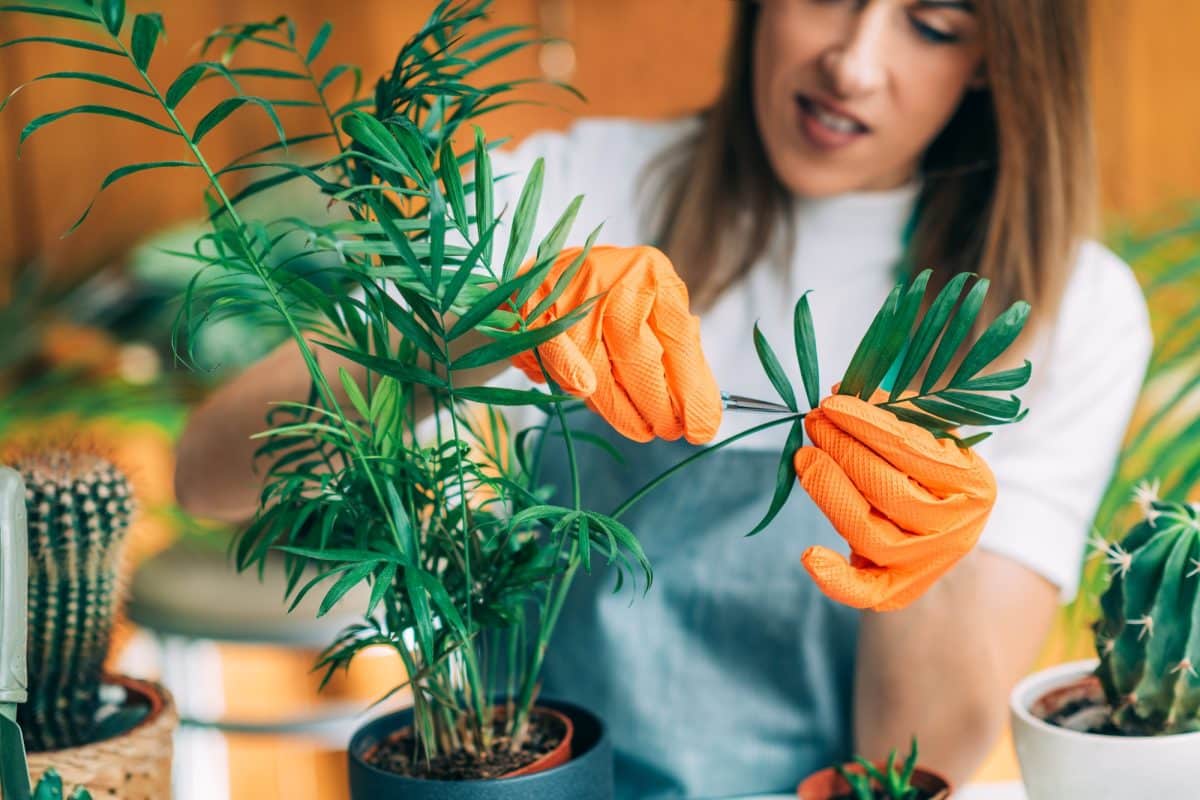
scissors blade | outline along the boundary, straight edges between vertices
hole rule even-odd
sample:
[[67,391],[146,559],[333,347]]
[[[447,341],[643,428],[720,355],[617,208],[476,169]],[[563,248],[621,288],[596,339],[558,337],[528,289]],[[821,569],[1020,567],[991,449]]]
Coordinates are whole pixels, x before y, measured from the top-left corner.
[[750,411],[764,413],[796,414],[793,410],[782,404],[760,400],[743,396],[722,392],[723,407],[728,410]]

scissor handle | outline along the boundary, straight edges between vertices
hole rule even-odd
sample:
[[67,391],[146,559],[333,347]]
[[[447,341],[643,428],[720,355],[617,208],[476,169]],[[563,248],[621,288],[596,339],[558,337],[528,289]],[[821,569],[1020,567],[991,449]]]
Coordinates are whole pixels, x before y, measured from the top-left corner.
[[26,652],[27,642],[28,540],[24,482],[18,472],[6,467],[0,467],[0,703],[24,703],[27,699],[27,675]]

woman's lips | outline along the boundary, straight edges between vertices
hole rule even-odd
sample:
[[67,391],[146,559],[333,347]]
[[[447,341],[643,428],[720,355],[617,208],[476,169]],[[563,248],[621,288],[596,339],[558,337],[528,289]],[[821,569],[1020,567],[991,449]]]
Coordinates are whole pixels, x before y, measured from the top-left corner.
[[871,131],[860,121],[851,116],[833,108],[827,104],[804,95],[797,95],[796,100],[800,118],[800,128],[811,144],[819,149],[832,151],[850,145]]

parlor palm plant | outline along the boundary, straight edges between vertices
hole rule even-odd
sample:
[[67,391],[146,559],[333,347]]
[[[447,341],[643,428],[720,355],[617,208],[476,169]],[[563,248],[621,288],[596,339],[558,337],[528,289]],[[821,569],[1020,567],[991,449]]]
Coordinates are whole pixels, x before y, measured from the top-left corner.
[[[550,382],[546,390],[464,385],[459,373],[533,350],[577,322],[588,305],[544,327],[530,327],[517,311],[549,273],[568,238],[582,198],[571,202],[540,242],[533,242],[544,171],[540,161],[530,170],[514,209],[495,208],[491,146],[474,121],[507,103],[518,82],[480,85],[480,69],[534,42],[526,28],[478,28],[489,0],[442,0],[367,98],[359,95],[362,72],[351,66],[315,67],[332,32],[328,24],[304,45],[290,19],[220,28],[204,42],[201,59],[164,86],[151,76],[152,57],[164,26],[161,15],[146,12],[127,22],[123,0],[81,1],[64,5],[0,6],[0,10],[67,18],[85,27],[91,38],[34,37],[31,41],[98,52],[124,73],[49,73],[39,78],[83,80],[117,89],[148,113],[91,104],[40,117],[26,125],[20,140],[69,115],[103,115],[150,128],[179,143],[180,160],[126,165],[111,172],[100,188],[147,169],[185,170],[205,176],[211,229],[180,255],[202,267],[187,289],[177,328],[178,353],[188,361],[200,326],[232,315],[281,328],[298,347],[313,381],[308,401],[279,403],[269,418],[259,454],[269,463],[259,515],[235,545],[238,568],[260,568],[272,551],[283,552],[292,602],[320,590],[322,614],[363,582],[371,587],[362,622],[345,631],[319,662],[329,676],[369,646],[390,646],[403,658],[412,690],[415,762],[461,752],[483,764],[497,751],[519,749],[528,737],[542,660],[572,578],[600,561],[616,569],[616,581],[650,586],[653,574],[635,535],[619,519],[626,509],[691,461],[766,427],[790,425],[774,500],[759,530],[781,509],[795,482],[790,466],[804,414],[774,351],[756,331],[754,344],[790,413],[695,453],[610,512],[582,508],[574,452],[586,435],[573,433],[568,419],[582,407]],[[894,363],[900,371],[884,407],[945,437],[958,425],[998,425],[1021,418],[1020,400],[989,394],[1025,385],[1030,365],[989,376],[978,376],[1019,334],[1029,308],[1019,303],[988,326],[977,324],[988,282],[959,275],[926,305],[927,272],[891,293],[861,345],[839,389],[870,400]],[[244,199],[290,181],[324,194],[341,214],[331,223],[243,217]],[[205,138],[243,107],[267,116],[278,138],[224,166],[205,157]],[[561,436],[570,457],[570,505],[554,505],[538,466],[548,436]],[[796,354],[810,408],[821,394],[807,297],[796,305]],[[285,242],[338,257],[317,276],[271,267],[271,254]],[[231,94],[188,125],[190,92],[202,81],[227,83]],[[508,432],[498,407],[537,405],[549,413],[541,430]],[[280,116],[294,106],[317,110],[326,129],[290,136]],[[336,354],[366,369],[361,383],[344,370],[328,376],[317,360],[320,351]],[[329,156],[301,165],[278,155],[297,143],[328,145]],[[419,429],[415,401],[420,393],[433,400],[432,434]],[[302,87],[303,99],[246,92],[251,81],[271,87]],[[558,285],[570,281],[599,233],[594,231]],[[271,172],[233,192],[232,181],[245,170]],[[243,52],[278,59],[269,67],[239,65]],[[485,333],[489,343],[458,353],[468,333]],[[534,319],[562,293],[555,289],[528,318]],[[917,397],[900,394],[922,374]],[[508,227],[507,245],[496,246],[500,226]]]

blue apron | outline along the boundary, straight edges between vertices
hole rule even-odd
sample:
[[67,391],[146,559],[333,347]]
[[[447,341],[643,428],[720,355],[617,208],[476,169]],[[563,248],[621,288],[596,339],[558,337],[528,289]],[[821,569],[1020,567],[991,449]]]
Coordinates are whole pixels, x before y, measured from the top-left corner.
[[[581,571],[563,609],[545,662],[543,693],[583,704],[607,720],[616,749],[617,798],[632,799],[712,797],[768,792],[792,792],[806,773],[847,759],[852,750],[851,707],[858,613],[825,599],[802,567],[800,557],[806,547],[820,543],[843,552],[844,542],[799,486],[772,525],[754,538],[745,538],[767,509],[774,489],[778,453],[727,449],[691,465],[638,503],[622,519],[640,539],[655,572],[649,594],[625,588],[613,595],[615,573],[594,557],[590,576]],[[696,449],[682,442],[633,443],[614,433],[594,414],[572,414],[572,427],[606,437],[624,457],[623,465],[594,445],[577,442],[584,507],[609,513],[639,487]],[[545,442],[544,479],[569,487],[568,470],[560,436]],[[570,506],[569,491],[555,501]]]

